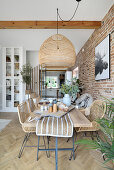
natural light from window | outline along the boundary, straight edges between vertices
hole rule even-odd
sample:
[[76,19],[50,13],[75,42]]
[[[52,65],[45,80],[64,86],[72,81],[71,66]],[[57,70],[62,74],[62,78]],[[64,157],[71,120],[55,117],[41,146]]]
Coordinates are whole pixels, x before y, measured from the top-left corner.
[[58,77],[56,76],[46,76],[46,82],[47,88],[58,88]]

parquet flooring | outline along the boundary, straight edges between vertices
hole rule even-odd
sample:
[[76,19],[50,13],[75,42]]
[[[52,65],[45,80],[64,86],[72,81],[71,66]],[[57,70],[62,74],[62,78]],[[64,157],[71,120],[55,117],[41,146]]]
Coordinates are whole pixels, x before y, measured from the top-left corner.
[[[0,118],[11,119],[13,120],[7,125],[5,129],[3,129],[0,133],[0,170],[55,170],[55,154],[54,152],[50,152],[50,158],[47,158],[45,152],[39,152],[39,159],[40,160],[36,161],[36,155],[37,151],[36,148],[25,148],[21,158],[19,160],[18,156],[19,150],[25,134],[22,130],[21,126],[19,123],[17,113],[0,113]],[[101,154],[96,151],[92,150],[87,150],[82,146],[78,146],[78,148],[76,154],[76,159],[74,160],[69,161],[70,151],[59,151],[58,154],[58,170],[105,170],[103,163],[102,165],[103,160],[102,159]],[[68,139],[64,138],[59,138],[58,143],[60,148],[61,147],[70,147],[72,143],[71,139],[67,144],[66,140]],[[37,136],[34,134],[32,134],[29,139],[30,140],[26,143],[32,145],[37,145]],[[51,137],[50,147],[54,147],[55,145],[55,139]],[[78,135],[78,139],[79,138],[83,137],[80,135]],[[41,138],[40,144],[43,142]]]

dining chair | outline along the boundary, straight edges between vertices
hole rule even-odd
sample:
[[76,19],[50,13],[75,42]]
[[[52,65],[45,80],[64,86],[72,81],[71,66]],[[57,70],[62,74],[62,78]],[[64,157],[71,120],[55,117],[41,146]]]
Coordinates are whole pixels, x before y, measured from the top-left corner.
[[88,119],[92,123],[92,127],[79,127],[77,130],[76,128],[76,132],[90,132],[91,134],[91,138],[94,139],[93,136],[93,132],[97,132],[96,133],[98,136],[98,132],[100,128],[99,127],[98,122],[97,124],[96,120],[99,119],[103,118],[106,111],[106,105],[104,101],[100,100],[95,100],[90,107],[91,108],[81,109],[80,110]]
[[36,97],[38,98],[35,98],[36,102],[34,102],[33,98],[28,99],[28,104],[30,111],[31,112],[32,112],[38,108],[38,104],[40,100],[40,97]]
[[[22,143],[21,148],[19,152],[18,158],[21,158],[21,156],[25,147],[37,147],[37,144],[36,146],[34,145],[27,146],[26,144],[31,134],[36,132],[36,120],[34,120],[35,116],[31,111],[30,113],[28,107],[27,102],[24,102],[22,103],[21,104],[17,106],[18,112],[19,121],[21,125],[24,132],[26,133],[24,139]],[[41,146],[44,146],[46,149],[46,143],[44,137],[43,138],[44,145]],[[34,119],[32,120],[34,121],[29,121],[30,118]],[[46,154],[48,157],[47,151]],[[38,115],[37,116],[38,118]]]

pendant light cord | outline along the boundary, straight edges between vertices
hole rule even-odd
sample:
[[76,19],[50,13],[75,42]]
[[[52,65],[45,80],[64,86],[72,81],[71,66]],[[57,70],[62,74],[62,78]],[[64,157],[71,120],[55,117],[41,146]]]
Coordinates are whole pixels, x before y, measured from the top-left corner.
[[[57,36],[58,34],[58,16],[60,20],[63,21],[67,22],[71,21],[74,17],[76,13],[79,6],[79,2],[82,0],[76,0],[78,3],[74,12],[72,16],[69,20],[63,20],[60,15],[57,7]],[[57,38],[57,48],[59,51],[58,39],[58,35]]]
[[[63,20],[60,15],[58,11],[58,7],[57,10],[57,18],[58,20],[58,16],[59,17],[61,21],[67,21],[67,22],[71,21],[74,17],[76,13],[79,6],[79,0],[78,3],[74,12],[72,16],[69,20]],[[58,22],[59,21],[57,21],[57,22]]]
[[59,17],[58,12],[58,7],[57,10],[57,35],[58,33],[58,15]]

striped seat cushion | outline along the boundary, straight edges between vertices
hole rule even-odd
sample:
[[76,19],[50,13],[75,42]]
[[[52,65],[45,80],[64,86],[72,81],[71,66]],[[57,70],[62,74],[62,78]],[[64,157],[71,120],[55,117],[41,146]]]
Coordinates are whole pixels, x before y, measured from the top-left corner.
[[36,135],[41,136],[49,136],[64,137],[72,137],[73,133],[73,124],[71,119],[69,113],[64,116],[60,118],[54,117],[44,117],[41,119],[37,121],[36,128]]

